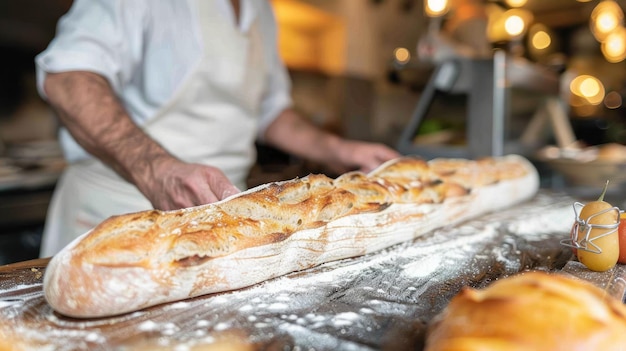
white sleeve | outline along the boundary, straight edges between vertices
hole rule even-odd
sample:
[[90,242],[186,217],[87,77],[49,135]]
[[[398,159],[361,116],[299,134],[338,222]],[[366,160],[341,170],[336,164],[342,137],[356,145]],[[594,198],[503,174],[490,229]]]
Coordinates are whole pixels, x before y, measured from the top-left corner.
[[268,65],[268,76],[267,83],[261,106],[261,112],[257,139],[262,141],[265,131],[270,124],[278,117],[280,113],[293,104],[291,93],[291,81],[286,68],[278,52],[277,35],[277,25],[270,4],[263,7],[260,14],[261,18],[263,39],[266,46],[266,61]]
[[106,78],[112,86],[114,90],[119,91],[126,80],[130,79],[133,67],[137,64],[138,56],[133,57],[133,53],[137,53],[137,47],[141,48],[142,28],[141,1],[103,0],[75,0],[70,10],[58,22],[56,35],[45,51],[39,54],[35,59],[37,74],[37,87],[42,97],[46,98],[43,88],[43,83],[47,73],[53,73],[71,71],[88,71],[100,74]]

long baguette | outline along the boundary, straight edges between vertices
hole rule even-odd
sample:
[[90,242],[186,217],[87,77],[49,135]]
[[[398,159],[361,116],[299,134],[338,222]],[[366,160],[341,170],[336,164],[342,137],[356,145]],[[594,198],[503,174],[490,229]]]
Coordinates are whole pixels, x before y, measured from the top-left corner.
[[503,157],[477,160],[451,159],[436,159],[427,162],[419,158],[405,157],[387,162],[369,174],[351,172],[334,179],[319,175],[262,185],[216,203],[174,211],[154,210],[111,217],[89,232],[78,238],[53,257],[45,273],[44,290],[47,301],[56,311],[69,316],[81,318],[110,316],[196,296],[241,288],[292,272],[335,260],[362,255],[414,238],[440,227],[452,224],[526,200],[535,194],[539,185],[537,171],[528,160],[515,154]]

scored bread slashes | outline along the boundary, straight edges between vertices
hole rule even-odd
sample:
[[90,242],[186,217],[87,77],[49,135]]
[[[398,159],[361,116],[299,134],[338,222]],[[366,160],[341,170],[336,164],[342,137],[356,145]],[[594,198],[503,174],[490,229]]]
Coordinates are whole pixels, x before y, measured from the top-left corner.
[[426,161],[416,157],[403,157],[387,162],[368,174],[350,172],[333,179],[323,175],[311,175],[301,178],[261,185],[216,203],[174,211],[153,210],[111,217],[77,239],[52,258],[44,276],[44,292],[47,301],[57,312],[77,318],[102,317],[134,311],[151,306],[206,294],[242,288],[279,276],[335,260],[362,255],[414,238],[441,227],[451,225],[488,212],[513,205],[532,197],[539,187],[538,173],[530,162],[521,156],[510,155],[476,160],[454,159],[437,159]]

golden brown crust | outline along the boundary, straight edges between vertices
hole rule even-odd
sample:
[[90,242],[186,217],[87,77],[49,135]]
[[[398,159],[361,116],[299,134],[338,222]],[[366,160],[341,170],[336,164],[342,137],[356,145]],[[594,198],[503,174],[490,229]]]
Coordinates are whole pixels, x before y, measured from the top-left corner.
[[[328,232],[326,227],[348,217],[354,221],[348,227],[364,226],[365,230],[354,230],[354,238],[349,236],[351,255],[358,255],[393,242],[362,232],[388,228],[399,223],[420,221],[425,216],[419,206],[452,203],[454,199],[464,199],[464,204],[473,201],[473,193],[484,186],[498,184],[499,178],[503,180],[519,177],[518,185],[524,189],[509,201],[519,201],[535,192],[537,184],[535,171],[526,160],[516,156],[484,161],[452,160],[434,160],[429,162],[413,157],[404,157],[388,162],[369,174],[351,172],[334,179],[318,175],[264,185],[217,203],[186,209],[166,212],[154,210],[111,217],[63,250],[51,263],[45,282],[47,299],[56,309],[75,316],[92,316],[107,311],[80,309],[79,305],[106,305],[89,295],[89,291],[120,290],[138,306],[147,306],[154,300],[131,289],[123,289],[126,284],[138,288],[148,286],[166,291],[173,286],[181,290],[175,293],[165,292],[166,296],[173,296],[236,288],[283,273],[283,269],[261,274],[257,272],[231,274],[240,267],[230,262],[253,259],[276,265],[281,262],[280,255],[289,246],[315,253],[306,258],[300,255],[301,262],[292,262],[289,267],[300,269],[319,264],[318,260],[334,256],[324,253],[335,245],[333,236],[348,235],[341,227]],[[443,214],[453,216],[455,221],[489,208],[470,210],[454,205]],[[100,278],[86,284],[78,291],[71,290],[72,284],[96,275]],[[424,222],[422,230],[407,227],[408,235],[416,235],[437,224]],[[408,205],[406,210],[386,211],[390,206]],[[122,297],[115,298],[122,307]],[[104,302],[107,298],[104,292],[101,297]],[[376,242],[369,246],[367,240]]]
[[[210,205],[176,211],[165,212],[156,210],[111,217],[94,229],[91,234],[72,250],[83,259],[102,265],[149,265],[155,251],[166,252],[168,262],[189,264],[202,262],[202,258],[220,257],[253,245],[262,245],[284,239],[297,230],[320,227],[329,222],[353,214],[381,211],[391,203],[439,203],[447,197],[466,195],[467,189],[459,183],[469,183],[473,181],[465,172],[458,172],[453,176],[432,172],[427,162],[419,158],[408,157],[397,160],[369,175],[356,172],[349,173],[334,180],[323,175],[310,175],[300,179],[279,183],[273,183],[261,189],[216,205]],[[471,161],[460,161],[449,167],[460,167],[470,169]],[[145,246],[153,246],[148,251]]]
[[508,350],[623,350],[626,343],[626,307],[600,289],[587,282],[559,274],[553,274],[542,272],[529,272],[500,280],[483,290],[477,290],[466,288],[453,298],[444,311],[434,319],[428,333],[426,351],[460,350],[466,351],[492,350],[490,351]]

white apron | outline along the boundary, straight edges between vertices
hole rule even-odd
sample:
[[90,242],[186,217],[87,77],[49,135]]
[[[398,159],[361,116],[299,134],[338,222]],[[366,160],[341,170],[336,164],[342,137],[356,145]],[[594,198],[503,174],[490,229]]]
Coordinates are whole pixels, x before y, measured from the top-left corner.
[[[218,5],[215,1],[197,0],[197,4],[204,47],[202,61],[167,105],[162,108],[156,116],[146,123],[144,130],[170,152],[185,161],[211,165],[221,169],[238,188],[245,189],[245,182],[249,169],[255,159],[254,142],[266,72],[258,21],[254,21],[248,30],[243,32],[231,21],[225,21],[214,7]],[[110,216],[151,209],[152,205],[137,189],[94,158],[69,165],[59,181],[49,208],[43,235],[40,256],[45,257],[52,256],[78,236],[86,232]],[[241,2],[242,16],[247,1]],[[219,40],[215,40],[215,33],[220,33]]]

